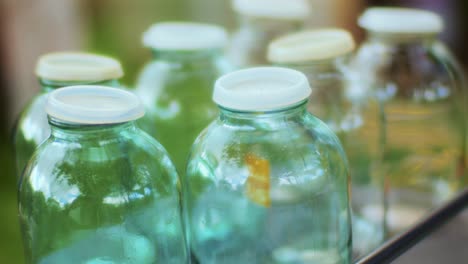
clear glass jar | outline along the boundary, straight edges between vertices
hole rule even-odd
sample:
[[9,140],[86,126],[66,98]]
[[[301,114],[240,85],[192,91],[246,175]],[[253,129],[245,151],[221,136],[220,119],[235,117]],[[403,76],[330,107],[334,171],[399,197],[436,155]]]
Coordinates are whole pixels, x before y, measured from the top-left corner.
[[242,68],[250,66],[267,64],[267,48],[269,43],[274,39],[282,35],[299,30],[303,25],[306,18],[309,14],[309,3],[305,0],[232,0],[233,10],[239,15],[238,21],[239,25],[233,34],[228,54],[231,62],[237,67]]
[[378,103],[371,97],[359,92],[360,87],[355,87],[354,77],[348,67],[350,55],[354,48],[354,41],[350,33],[337,27],[299,32],[284,36],[272,42],[269,46],[268,53],[269,61],[274,64],[298,70],[307,76],[312,89],[312,93],[309,98],[308,111],[319,119],[324,121],[339,138],[342,143],[348,159],[352,185],[353,233],[354,255],[360,256],[370,252],[376,248],[382,243],[384,236],[384,227],[382,218],[378,219],[367,219],[361,210],[371,200],[383,208],[383,182],[375,175],[373,168],[379,161],[378,149],[379,127]]
[[248,69],[228,74],[217,81],[213,97],[221,111],[219,116],[198,138],[193,147],[186,174],[182,179],[183,195],[188,234],[193,252],[200,263],[350,263],[351,247],[351,224],[348,203],[348,173],[345,155],[337,137],[325,124],[307,112],[307,99],[311,92],[306,77],[301,73],[293,70],[273,67]]
[[143,107],[136,96],[123,90],[98,86],[73,86],[54,91],[49,96],[47,108],[52,135],[39,147],[26,167],[20,184],[19,199],[19,214],[27,263],[80,263],[141,263],[188,263],[187,251],[182,224],[176,171],[163,147],[135,125],[135,120],[144,114]]
[[19,177],[27,163],[38,146],[49,137],[50,131],[45,110],[45,105],[47,100],[48,94],[52,91],[65,86],[87,84],[96,84],[115,87],[119,86],[117,79],[123,76],[122,68],[119,62],[111,58],[85,53],[60,53],[51,53],[40,57],[36,69],[36,73],[41,86],[41,90],[39,94],[33,98],[20,115],[14,131],[14,142],[17,176]]
[[[360,17],[359,24],[367,30],[367,38],[358,51],[350,68],[357,70],[363,89],[374,95],[381,103],[381,144],[382,162],[377,169],[384,179],[386,204],[383,211],[369,203],[366,213],[371,216],[383,215],[390,235],[400,232],[413,224],[435,206],[445,201],[456,192],[466,175],[466,91],[462,74],[456,61],[446,48],[437,38],[443,27],[443,22],[437,14],[423,10],[394,8],[370,8]],[[399,21],[399,23],[388,23],[388,21]]]
[[222,55],[222,49],[226,42],[226,33],[222,28],[212,25],[192,23],[160,23],[151,27],[144,35],[144,44],[152,49],[154,59],[145,66],[138,80],[135,93],[141,98],[147,110],[147,114],[139,123],[143,129],[158,140],[168,151],[179,173],[184,173],[187,160],[191,146],[196,137],[217,115],[218,111],[216,105],[211,101],[212,88],[215,81],[222,74],[231,69]]

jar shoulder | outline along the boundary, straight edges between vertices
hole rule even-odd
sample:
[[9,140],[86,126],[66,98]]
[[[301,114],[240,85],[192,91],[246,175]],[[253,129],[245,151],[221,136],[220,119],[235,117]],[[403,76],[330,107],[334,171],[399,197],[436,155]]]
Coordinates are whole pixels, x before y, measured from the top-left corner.
[[[134,185],[140,183],[152,185],[156,182],[162,182],[166,185],[175,186],[177,179],[177,173],[167,153],[163,147],[148,135],[139,132],[126,135],[126,137],[110,140],[71,142],[59,139],[50,138],[41,145],[35,152],[24,173],[20,188],[26,185],[43,182],[42,187],[48,188],[52,185],[59,185],[65,182],[72,184],[98,184],[99,180],[104,184],[116,186],[129,183]],[[40,187],[37,191],[44,190]]]
[[24,109],[21,113],[18,119],[17,125],[15,129],[15,140],[24,140],[33,141],[38,144],[47,138],[50,133],[50,129],[48,124],[47,115],[45,109],[46,104],[47,100],[47,94],[43,94],[33,98]]

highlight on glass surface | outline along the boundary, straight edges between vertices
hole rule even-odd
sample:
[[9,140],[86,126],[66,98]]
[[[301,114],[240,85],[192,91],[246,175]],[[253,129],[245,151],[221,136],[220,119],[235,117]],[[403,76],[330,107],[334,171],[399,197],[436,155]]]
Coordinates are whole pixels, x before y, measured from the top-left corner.
[[355,46],[353,38],[349,32],[338,28],[326,28],[293,33],[277,39],[269,44],[268,57],[271,63],[299,70],[307,76],[312,89],[312,93],[309,99],[308,111],[326,123],[340,138],[348,158],[352,185],[353,225],[353,237],[354,255],[361,256],[375,249],[383,242],[384,228],[382,219],[366,219],[362,213],[362,207],[371,200],[383,207],[383,182],[373,174],[372,169],[379,161],[377,151],[379,130],[378,105],[373,98],[362,92],[362,88],[358,86],[353,88],[350,84],[353,77],[347,65],[351,54]]
[[220,108],[220,115],[200,135],[193,146],[186,173],[182,178],[183,197],[188,236],[193,254],[200,263],[350,263],[351,253],[351,222],[348,204],[348,173],[345,155],[337,137],[324,123],[307,112],[308,98],[311,92],[306,76],[295,70],[276,67],[264,67],[237,71],[223,76],[216,82],[213,99]]
[[380,104],[380,125],[379,151],[382,155],[382,161],[376,168],[384,182],[385,207],[368,203],[361,212],[371,218],[384,218],[389,237],[397,234],[413,225],[434,208],[441,205],[456,194],[467,183],[466,166],[466,84],[462,73],[457,62],[442,42],[438,39],[438,35],[443,29],[443,22],[440,16],[429,11],[403,8],[379,8],[367,9],[360,18],[359,23],[367,32],[367,38],[361,46],[351,64],[351,68],[356,70],[360,86],[367,92],[373,94]]
[[231,70],[229,64],[223,56],[223,51],[227,41],[227,34],[223,28],[215,25],[184,22],[166,22],[153,25],[143,36],[143,44],[152,50],[153,58],[143,69],[136,84],[136,93],[142,100],[146,108],[147,114],[140,122],[141,127],[165,146],[172,158],[179,173],[184,173],[191,145],[201,130],[217,116],[217,108],[211,100],[213,82],[221,75]]
[[304,22],[309,15],[311,8],[308,0],[232,0],[232,7],[238,16],[238,26],[232,37],[228,53],[230,59],[234,65],[241,68],[250,66],[263,65],[267,63],[267,46],[271,40],[280,36],[300,29],[304,26]]
[[176,171],[163,147],[136,126],[135,121],[144,115],[144,109],[138,98],[130,92],[101,86],[72,86],[53,91],[49,96],[46,107],[52,134],[37,150],[26,168],[20,184],[19,197],[19,212],[26,263],[142,263],[188,263],[188,253],[184,237],[177,184],[178,180]]
[[19,178],[26,164],[31,157],[36,148],[45,140],[49,137],[50,133],[45,107],[48,95],[52,91],[68,85],[91,84],[96,84],[115,87],[119,86],[118,79],[123,76],[123,71],[119,61],[112,58],[89,53],[79,52],[56,52],[43,55],[38,60],[36,68],[36,75],[39,79],[41,90],[23,110],[18,120],[17,126],[14,133],[14,143],[16,159],[16,172]]

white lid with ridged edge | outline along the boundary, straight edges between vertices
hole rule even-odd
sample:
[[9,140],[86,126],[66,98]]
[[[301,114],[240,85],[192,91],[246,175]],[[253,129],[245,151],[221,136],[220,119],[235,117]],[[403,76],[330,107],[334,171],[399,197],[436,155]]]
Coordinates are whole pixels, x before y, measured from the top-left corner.
[[232,0],[232,5],[234,10],[238,13],[246,16],[262,18],[268,18],[288,20],[304,20],[310,13],[310,6],[307,0]]
[[443,31],[444,24],[442,18],[437,14],[433,12],[419,9],[405,8],[377,7],[373,7],[365,10],[365,12],[359,18],[358,23],[361,27],[369,31],[379,33],[402,34],[436,34]]
[[187,22],[163,22],[152,25],[143,35],[143,42],[144,46],[160,50],[184,50],[188,51],[192,50],[224,48],[227,43],[228,38],[225,29],[219,26],[210,24]]
[[311,89],[306,76],[302,73],[298,71],[286,68],[276,67],[260,67],[236,71],[223,76],[216,81],[214,90],[213,99],[215,103],[224,108],[239,111],[255,111],[259,112],[279,110],[296,104],[308,98],[311,93]]
[[71,86],[58,89],[50,93],[48,99],[46,106],[46,111],[48,115],[59,122],[75,124],[88,125],[115,124],[129,122],[141,118],[145,113],[144,108],[138,97],[132,93],[124,90],[102,86],[83,85]]
[[355,45],[352,35],[348,31],[335,28],[331,28],[327,29],[310,30],[291,34],[280,38],[270,43],[268,50],[268,58],[271,63],[292,63],[312,61],[330,59],[350,53],[354,49]]
[[55,81],[94,81],[94,82],[117,79],[123,76],[123,70],[119,61],[110,57],[98,55],[90,53],[78,52],[58,52],[46,54],[40,57],[36,66],[36,75],[40,78]]

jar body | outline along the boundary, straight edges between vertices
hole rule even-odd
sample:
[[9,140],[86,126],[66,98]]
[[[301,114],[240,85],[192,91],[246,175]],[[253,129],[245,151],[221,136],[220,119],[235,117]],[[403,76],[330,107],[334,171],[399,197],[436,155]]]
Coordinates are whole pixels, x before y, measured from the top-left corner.
[[19,200],[19,212],[27,263],[187,263],[187,251],[184,239],[177,187],[177,175],[173,166],[164,149],[155,141],[134,126],[125,124],[115,128],[100,130],[81,130],[78,134],[67,131],[52,131],[52,136],[40,146],[27,166],[20,185]]
[[211,98],[213,84],[218,77],[230,70],[228,63],[217,52],[209,51],[204,51],[200,53],[180,52],[157,53],[154,60],[145,66],[139,78],[136,90],[137,95],[141,98],[146,108],[146,115],[138,121],[141,128],[159,141],[168,151],[179,173],[184,173],[187,160],[191,146],[196,137],[217,115],[218,111]]
[[466,93],[463,77],[458,68],[457,64],[443,44],[433,38],[398,41],[372,37],[362,45],[353,62],[353,68],[358,70],[364,88],[371,92],[379,102],[381,117],[381,135],[380,140],[382,160],[377,169],[384,179],[386,207],[382,210],[370,207],[366,209],[371,214],[383,215],[390,234],[402,231],[423,216],[429,210],[445,201],[455,193],[466,177]]
[[348,177],[345,156],[337,138],[322,122],[307,113],[304,105],[286,115],[282,113],[262,114],[248,114],[224,113],[201,134],[194,145],[189,162],[187,173],[183,178],[184,200],[188,234],[194,254],[201,263],[301,263],[306,262],[329,263],[350,263],[351,245],[350,219],[348,204]]
[[331,59],[287,66],[298,70],[306,74],[312,89],[307,110],[316,117],[325,122],[332,131],[337,135],[341,142],[348,159],[352,191],[351,192],[351,202],[353,210],[353,246],[354,254],[359,256],[369,253],[380,245],[384,237],[384,223],[382,218],[370,218],[365,216],[362,210],[370,200],[380,207],[384,207],[383,191],[383,182],[374,170],[379,161],[381,156],[378,152],[379,140],[379,104],[373,97],[361,91],[361,87],[358,78],[357,82],[348,68],[349,56],[342,56]]
[[299,30],[302,26],[303,23],[299,21],[278,20],[272,19],[259,18],[239,17],[240,24],[237,30],[233,34],[228,53],[230,61],[237,67],[241,68],[258,65],[268,65],[267,54],[267,47],[271,41],[285,34]]
[[118,87],[119,83],[114,80],[95,83],[89,82],[55,82],[44,80],[40,81],[42,86],[40,94],[34,97],[21,113],[17,122],[14,132],[14,143],[16,163],[16,173],[18,178],[22,173],[27,163],[38,146],[50,136],[50,127],[48,123],[45,107],[49,92],[55,89],[66,86],[84,84],[99,84],[114,87]]

